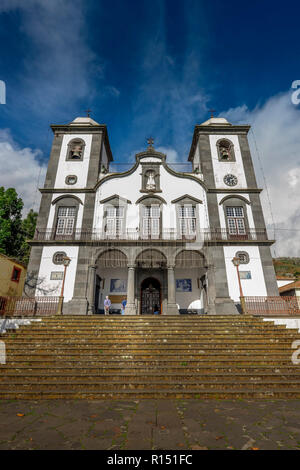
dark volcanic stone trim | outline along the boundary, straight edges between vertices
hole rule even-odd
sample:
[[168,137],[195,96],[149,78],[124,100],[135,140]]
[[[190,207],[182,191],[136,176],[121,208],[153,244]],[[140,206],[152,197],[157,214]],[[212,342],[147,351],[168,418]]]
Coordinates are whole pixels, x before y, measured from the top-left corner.
[[271,254],[270,247],[266,246],[259,246],[259,250],[261,259],[265,282],[268,296],[277,296],[279,295],[276,277]]
[[230,194],[232,195],[228,195],[223,198],[222,199],[219,203],[219,205],[221,205],[225,202],[231,199],[238,199],[249,205],[252,204],[246,198],[236,194]]
[[83,205],[83,201],[82,203],[81,199],[74,195],[70,194],[66,194],[61,196],[60,196],[54,199],[51,204],[54,205],[61,200],[67,198],[75,199],[79,204]]
[[48,164],[48,166],[45,181],[44,188],[52,188],[55,186],[55,182],[57,171],[60,153],[63,139],[63,135],[58,135],[60,136],[54,136],[50,157]]
[[253,188],[257,188],[257,184],[254,169],[250,150],[247,135],[239,135],[238,137],[241,153],[244,169],[247,186]]

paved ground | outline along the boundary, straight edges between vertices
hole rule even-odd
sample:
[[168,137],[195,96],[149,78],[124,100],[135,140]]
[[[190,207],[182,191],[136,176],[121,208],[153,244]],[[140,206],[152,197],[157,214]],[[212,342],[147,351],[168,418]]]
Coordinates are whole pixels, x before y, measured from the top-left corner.
[[125,401],[93,401],[75,400],[71,401],[51,400],[47,401],[0,401],[0,450],[9,449],[87,449],[120,450],[147,449],[151,450],[222,449],[300,449],[300,400],[270,400],[266,401],[248,400],[227,401],[223,400],[155,400]]

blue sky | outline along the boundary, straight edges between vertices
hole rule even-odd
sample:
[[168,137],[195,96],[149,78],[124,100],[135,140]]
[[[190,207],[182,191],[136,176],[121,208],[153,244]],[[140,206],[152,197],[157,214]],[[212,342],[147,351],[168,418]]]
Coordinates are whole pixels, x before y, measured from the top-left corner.
[[[246,122],[253,126],[267,181],[277,227],[300,227],[299,201],[293,203],[287,214],[284,208],[299,190],[300,175],[299,166],[299,108],[292,104],[290,98],[292,81],[300,78],[299,3],[291,1],[287,4],[260,0],[248,2],[216,0],[207,1],[193,0],[109,0],[0,0],[0,79],[5,81],[7,88],[7,104],[0,107],[0,164],[6,166],[9,159],[17,162],[8,164],[9,174],[2,173],[4,180],[0,184],[9,183],[19,187],[28,207],[36,203],[36,180],[43,177],[51,146],[53,136],[48,124],[69,122],[90,107],[95,121],[107,124],[113,155],[117,162],[132,162],[133,154],[146,146],[146,138],[151,135],[155,138],[156,146],[167,151],[169,161],[186,162],[194,125],[208,119],[210,107],[233,123]],[[282,181],[282,152],[284,148],[286,181]],[[280,183],[286,192],[283,202],[277,191]],[[265,200],[267,223],[272,224],[271,213]],[[254,161],[259,174],[259,157],[254,155]],[[19,165],[26,161],[26,170]],[[265,184],[260,173],[261,186]]]

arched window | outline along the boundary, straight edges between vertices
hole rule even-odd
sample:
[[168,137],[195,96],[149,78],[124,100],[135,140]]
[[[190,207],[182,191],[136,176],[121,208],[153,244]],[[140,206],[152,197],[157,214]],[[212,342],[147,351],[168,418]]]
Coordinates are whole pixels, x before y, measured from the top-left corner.
[[166,202],[162,197],[156,196],[150,197],[144,196],[135,203],[140,205],[140,233],[142,238],[147,239],[157,239],[161,236],[162,228],[162,205]]
[[218,155],[219,161],[226,162],[230,162],[235,161],[234,145],[233,144],[230,140],[224,139],[222,139],[217,142]]
[[82,139],[76,138],[77,139],[73,139],[68,143],[67,160],[78,161],[82,161],[83,159],[84,153],[85,143]]
[[79,206],[82,202],[78,197],[71,195],[63,195],[65,196],[60,196],[53,201],[52,200],[52,205],[55,205],[55,212],[53,224],[53,234],[56,240],[74,239],[76,225]]

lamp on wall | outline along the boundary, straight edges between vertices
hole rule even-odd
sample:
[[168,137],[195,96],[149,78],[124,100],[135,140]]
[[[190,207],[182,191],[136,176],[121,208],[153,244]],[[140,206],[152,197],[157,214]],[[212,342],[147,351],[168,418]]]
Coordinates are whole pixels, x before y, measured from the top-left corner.
[[57,315],[62,315],[63,313],[63,308],[64,290],[65,280],[67,267],[68,267],[72,259],[67,256],[64,256],[63,258],[64,272],[62,285],[61,292],[59,299],[59,301],[57,311]]
[[239,257],[234,257],[232,260],[233,265],[236,267],[238,279],[240,296],[241,307],[242,309],[242,313],[246,314],[245,301],[242,288],[240,276],[239,267],[241,261]]

